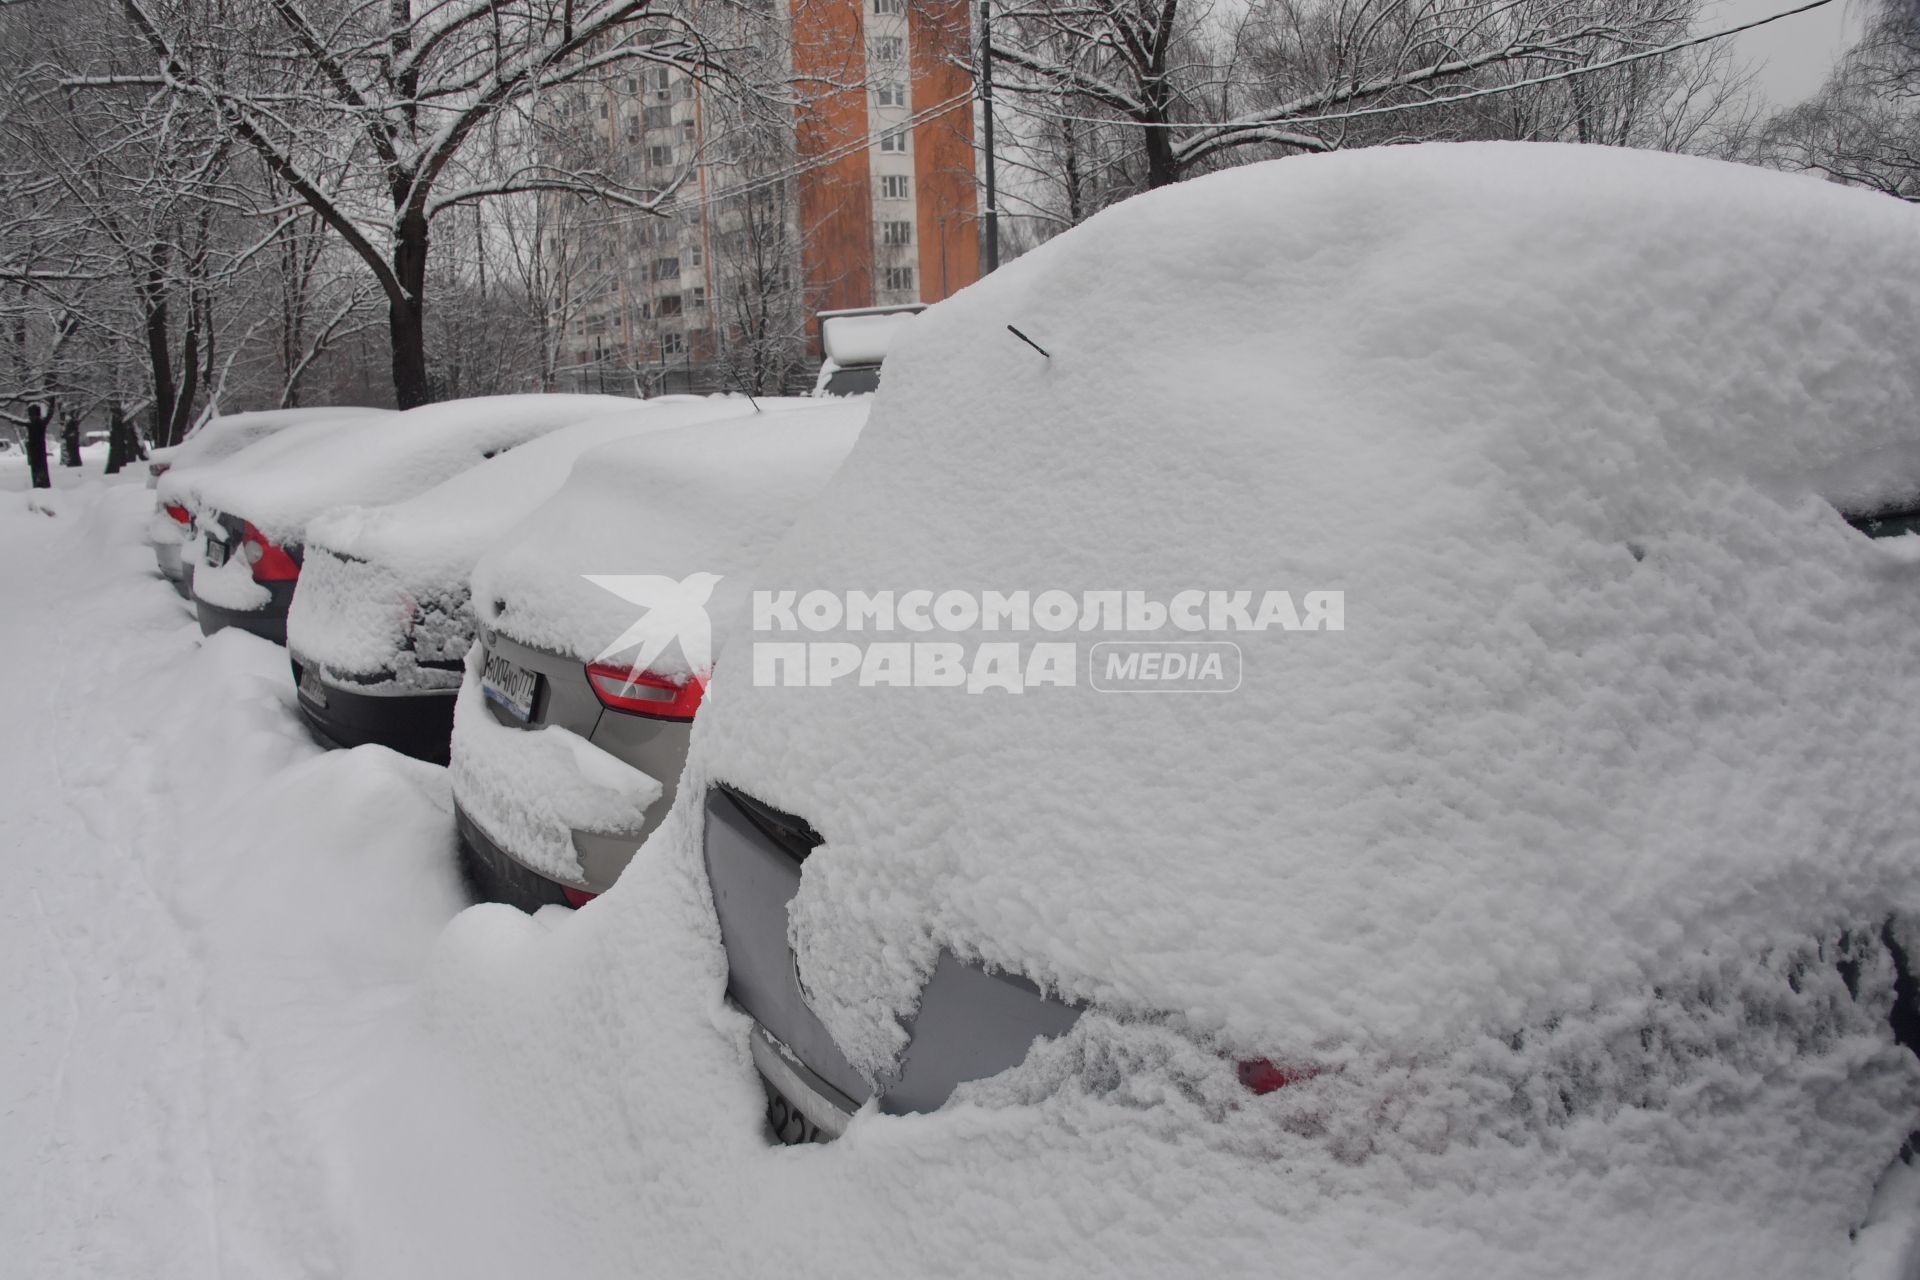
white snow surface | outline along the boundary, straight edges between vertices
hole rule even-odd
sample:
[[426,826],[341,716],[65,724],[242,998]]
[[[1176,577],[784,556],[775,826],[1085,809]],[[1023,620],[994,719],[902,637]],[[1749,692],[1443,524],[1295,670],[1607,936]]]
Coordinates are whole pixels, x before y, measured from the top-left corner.
[[[827,842],[807,860],[790,931],[817,1010],[856,1065],[884,1072],[940,948],[1016,972],[1118,1019],[1166,1026],[1225,1053],[1323,1069],[1270,1110],[1316,1109],[1330,1150],[1441,1150],[1510,1132],[1514,1094],[1444,1097],[1449,1078],[1506,1078],[1522,1098],[1569,1070],[1552,1027],[1607,1041],[1637,1016],[1695,1024],[1732,987],[1764,1002],[1780,957],[1920,905],[1911,728],[1920,709],[1920,585],[1913,558],[1855,534],[1817,493],[1827,468],[1917,439],[1920,212],[1877,196],[1739,166],[1599,148],[1455,144],[1258,164],[1126,201],[928,312],[902,335],[861,447],[758,573],[766,589],[1140,591],[1163,602],[1182,590],[1344,590],[1344,631],[1238,633],[1245,679],[1233,695],[1125,697],[1085,687],[1086,646],[1141,633],[1081,634],[1081,687],[973,695],[957,689],[754,687],[743,636],[723,656],[689,765],[809,819]],[[1915,1121],[1920,1094],[1883,1028],[1846,1023],[1865,1114],[1802,1138],[1834,1170],[1835,1204],[1857,1195]],[[1703,1087],[1682,1061],[1650,1061],[1626,1039],[1604,1086],[1570,1088],[1569,1124],[1613,1116],[1639,1072],[1662,1094]],[[1718,1121],[1677,1103],[1648,1121],[1679,1147]],[[1843,1067],[1738,1063],[1754,1092]],[[1366,1099],[1412,1118],[1340,1131]],[[830,630],[769,640],[863,641],[872,635]]]
[[[645,610],[586,577],[656,575],[682,582],[695,574],[720,575],[706,607],[715,647],[745,618],[754,568],[844,460],[864,424],[872,396],[823,401],[801,398],[730,402],[726,414],[704,413],[696,424],[601,446],[581,456],[561,490],[478,559],[472,578],[474,611],[483,625],[533,646],[592,661],[644,616]],[[670,678],[691,673],[684,650],[676,643],[649,666]]]
[[176,446],[150,450],[149,462],[164,462],[175,468],[209,464],[229,456],[288,427],[316,422],[341,420],[353,417],[391,415],[391,410],[352,406],[321,406],[290,409],[250,411],[215,416],[204,421]]
[[[1511,538],[1573,549],[1586,575],[1547,571],[1471,636],[1485,693],[1468,699],[1459,635],[1392,623],[1410,647],[1376,671],[1327,670],[1361,741],[1309,773],[1330,788],[1317,818],[1337,843],[1360,788],[1392,786],[1407,823],[1423,822],[1431,917],[1479,916],[1491,974],[1530,946],[1551,982],[1560,950],[1483,883],[1464,854],[1486,849],[1496,801],[1533,801],[1543,859],[1570,832],[1596,858],[1624,822],[1622,803],[1669,798],[1618,782],[1640,751],[1697,778],[1696,754],[1761,774],[1695,805],[1725,814],[1675,834],[1663,883],[1700,947],[1675,942],[1659,997],[1619,966],[1642,951],[1643,918],[1611,922],[1625,941],[1594,954],[1588,1015],[1382,1062],[1359,1057],[1263,1099],[1181,1017],[1128,1022],[1103,1011],[1025,1068],[967,1091],[935,1116],[863,1116],[826,1148],[784,1150],[765,1141],[742,1018],[722,1004],[725,968],[699,866],[697,800],[708,773],[748,784],[821,823],[831,842],[807,862],[871,874],[857,854],[890,830],[901,895],[922,912],[924,858],[964,854],[1003,886],[992,839],[1011,838],[1046,889],[1049,862],[1105,840],[1115,873],[1138,872],[1129,838],[1145,802],[1090,806],[1105,794],[1067,763],[1103,751],[1104,770],[1191,814],[1190,794],[1216,787],[1229,823],[1255,766],[1272,777],[1268,858],[1312,833],[1293,784],[1335,733],[1291,712],[1269,727],[1217,707],[1255,762],[1223,773],[1174,698],[1149,735],[1037,740],[984,765],[967,750],[1013,747],[958,696],[907,723],[882,708],[816,757],[776,760],[842,692],[794,705],[731,681],[728,659],[698,727],[684,798],[609,893],[579,912],[456,908],[445,772],[371,748],[320,754],[299,727],[283,652],[232,629],[204,641],[139,544],[149,496],[136,482],[57,471],[54,495],[20,496],[25,470],[0,459],[0,1240],[22,1276],[1582,1277],[1894,1278],[1910,1274],[1920,1193],[1907,1172],[1872,1191],[1892,1114],[1911,1101],[1913,1074],[1825,964],[1794,968],[1795,950],[1842,874],[1868,897],[1881,850],[1913,828],[1894,717],[1910,661],[1883,633],[1909,634],[1907,559],[1857,540],[1813,500],[1751,485],[1730,461],[1694,502],[1693,414],[1511,439],[1489,456],[1410,448],[1407,465],[1447,494],[1428,537],[1390,503],[1352,510],[1351,488],[1403,500],[1412,483],[1297,429],[1300,469],[1217,477],[1301,407],[1327,406],[1340,321],[1432,304],[1338,289],[1325,273],[1418,280],[1445,259],[1447,237],[1481,249],[1481,291],[1514,306],[1546,282],[1506,284],[1488,240],[1514,240],[1510,203],[1541,213],[1582,303],[1513,318],[1519,347],[1495,362],[1523,396],[1540,396],[1526,342],[1630,277],[1586,275],[1582,257],[1645,220],[1636,199],[1710,219],[1712,234],[1674,245],[1683,274],[1774,358],[1781,395],[1828,427],[1892,439],[1871,388],[1907,399],[1898,290],[1913,297],[1909,214],[1767,176],[1601,153],[1562,161],[1549,154],[1461,151],[1471,197],[1421,153],[1287,161],[1286,183],[1255,171],[1164,193],[1099,220],[930,313],[849,469],[797,531],[789,573],[817,565],[823,529],[871,524],[900,548],[902,587],[932,553],[990,559],[995,576],[1135,552],[1150,559],[1181,538],[1209,556],[1233,552],[1254,493],[1274,499],[1262,520],[1318,523],[1299,551],[1261,541],[1251,586],[1383,523],[1420,570],[1470,578],[1459,558],[1477,552],[1514,570]],[[1177,210],[1213,199],[1261,226],[1225,222],[1242,270],[1209,269],[1211,237],[1182,258],[1232,304],[1247,264],[1290,249],[1325,325],[1269,307],[1249,331],[1297,341],[1262,347],[1257,382],[1224,358],[1167,391],[1134,370],[1139,335],[1101,306],[1120,260],[1189,304],[1171,264],[1157,265],[1198,215]],[[1616,720],[1585,722],[1607,741],[1591,787],[1558,768],[1592,763],[1584,744],[1546,734],[1564,758],[1542,758],[1537,696],[1580,710],[1582,662],[1632,650],[1645,672],[1614,668]],[[1806,478],[1831,459],[1767,413],[1760,438],[1714,456]],[[1726,354],[1647,378],[1658,404],[1768,383]],[[1535,898],[1586,941],[1605,926],[1592,917],[1652,898],[1603,887],[1573,866],[1568,890]],[[1099,339],[1120,385],[1079,414],[1033,377],[1067,378]],[[1318,219],[1411,236],[1427,268],[1390,271],[1383,243],[1343,256]],[[1689,904],[1749,841],[1758,852],[1744,900],[1703,921]],[[1016,768],[1087,787],[1000,822],[1033,792],[973,789]],[[1066,360],[1051,376],[993,364],[996,341],[1041,360],[1003,333],[1009,319]],[[1461,423],[1505,402],[1488,390],[1438,398],[1429,428],[1476,442]],[[1162,858],[1156,911],[1186,913],[1193,833]],[[1065,929],[1081,946],[1121,924],[1097,876]],[[1191,950],[1242,943],[1247,929],[1234,899],[1212,898]],[[1787,863],[1791,834],[1834,816],[1828,868]],[[1773,912],[1779,946],[1766,964],[1738,946],[1699,954]],[[1353,381],[1342,399],[1364,441],[1389,387]],[[1733,284],[1691,270],[1701,254],[1769,251]],[[1124,462],[1134,531],[1113,544],[1120,517],[1092,499]],[[1009,523],[1075,522],[1072,535],[1017,552]],[[1885,954],[1866,954],[1856,980],[1865,1004],[1885,1004]],[[1488,702],[1508,714],[1502,750],[1472,748]],[[1561,361],[1576,382],[1613,361],[1584,340]],[[1351,583],[1347,632],[1275,643],[1354,641],[1369,610]],[[1615,564],[1610,519],[1643,538],[1641,561]],[[1386,350],[1430,379],[1436,338]],[[932,807],[883,815],[913,772]],[[1832,381],[1797,372],[1796,324]],[[1491,532],[1453,486],[1479,474]],[[938,405],[940,344],[967,337]],[[1204,513],[1168,509],[1169,494],[1228,495]],[[1493,322],[1472,307],[1446,311],[1469,336]],[[1370,725],[1395,714],[1421,756]],[[1827,343],[1827,325],[1860,325],[1853,351]],[[1145,988],[1158,957],[1133,961],[1122,978]],[[1493,1134],[1447,1126],[1497,1111]],[[942,493],[984,504],[964,523]],[[1387,961],[1401,956],[1386,928],[1370,936]],[[1247,653],[1250,686],[1276,646]],[[1376,628],[1396,616],[1389,594],[1370,609]],[[1848,609],[1807,618],[1819,592]],[[1882,574],[1881,590],[1849,593],[1857,575]],[[1860,646],[1887,661],[1865,684]],[[1307,712],[1336,692],[1305,683]],[[1816,783],[1839,789],[1830,806],[1807,797]]]
[[488,708],[479,681],[479,648],[476,644],[468,654],[465,677],[456,700],[451,756],[451,782],[462,807],[494,840],[549,877],[579,885],[585,878],[570,838],[573,830],[613,833],[638,830],[665,789],[659,781],[557,724],[533,731],[501,725]]
[[272,599],[271,589],[255,580],[250,564],[236,553],[218,567],[211,567],[205,563],[204,555],[198,556],[193,581],[193,593],[195,598],[225,609],[240,611],[253,611],[266,607]]
[[434,619],[431,656],[457,659],[466,652],[473,631],[466,615],[469,577],[481,552],[560,489],[576,459],[589,448],[636,435],[749,411],[745,398],[671,396],[642,402],[622,412],[601,414],[538,438],[464,471],[412,498],[386,505],[341,507],[314,520],[306,532],[306,556],[288,619],[290,648],[341,672],[374,673],[392,669],[410,631],[424,617]]
[[276,544],[301,542],[307,523],[330,508],[349,504],[378,505],[409,498],[492,456],[564,426],[601,414],[632,410],[635,400],[595,395],[531,394],[476,398],[429,405],[396,414],[355,414],[344,419],[330,417],[290,427],[217,463],[161,476],[156,495],[159,501],[183,501],[197,513],[222,512],[249,520]]
[[910,311],[895,311],[872,314],[833,315],[821,321],[822,341],[826,357],[840,367],[881,363],[898,336],[919,313]]

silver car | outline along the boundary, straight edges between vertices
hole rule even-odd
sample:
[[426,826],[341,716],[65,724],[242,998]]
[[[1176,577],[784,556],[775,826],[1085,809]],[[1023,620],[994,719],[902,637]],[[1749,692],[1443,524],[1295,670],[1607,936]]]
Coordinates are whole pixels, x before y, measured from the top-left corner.
[[[479,634],[455,708],[450,764],[463,861],[476,893],[531,910],[547,904],[579,905],[608,888],[671,807],[715,650],[747,601],[752,570],[839,466],[864,424],[870,397],[739,402],[735,415],[601,445],[581,455],[559,492],[478,560],[470,594]],[[619,590],[627,582],[688,594],[706,635],[638,656],[622,638],[653,607]],[[644,569],[635,578],[607,577],[609,567]]]

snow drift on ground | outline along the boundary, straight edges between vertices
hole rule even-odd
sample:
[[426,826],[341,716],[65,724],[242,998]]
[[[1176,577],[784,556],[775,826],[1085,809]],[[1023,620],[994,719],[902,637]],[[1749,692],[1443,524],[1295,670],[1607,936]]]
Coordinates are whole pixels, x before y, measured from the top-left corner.
[[330,418],[290,427],[222,461],[161,477],[156,493],[160,501],[181,501],[197,513],[221,512],[247,519],[275,543],[300,542],[307,522],[332,507],[348,504],[379,505],[411,497],[484,460],[556,429],[600,414],[633,409],[634,401],[617,397],[555,394],[486,397],[433,404],[394,415],[357,413],[346,419]]
[[323,755],[298,726],[283,650],[233,629],[203,642],[188,610],[158,578],[140,536],[151,498],[134,472],[105,482],[58,468],[51,517],[27,509],[17,491],[0,493],[0,693],[9,711],[0,730],[0,769],[8,780],[0,827],[9,876],[0,897],[0,1022],[0,1271],[10,1276],[285,1277],[354,1273],[358,1189],[342,1175],[341,1130],[392,1074],[435,1070],[417,1031],[415,981],[436,934],[462,903],[453,869],[449,801],[443,772],[377,749]]
[[[553,495],[566,479],[575,459],[591,447],[643,433],[752,411],[744,397],[673,397],[656,398],[617,414],[601,414],[514,448],[407,500],[386,505],[345,507],[317,518],[307,530],[306,557],[288,620],[290,649],[335,670],[369,675],[393,669],[411,630],[419,657],[459,660],[473,639],[467,602],[468,579],[479,556],[506,531]],[[416,671],[421,678],[441,673]]]
[[[482,624],[530,645],[592,661],[646,614],[644,608],[587,579],[594,576],[657,575],[683,582],[694,574],[720,575],[706,606],[716,646],[747,608],[752,570],[847,456],[866,418],[871,397],[828,400],[764,399],[724,418],[601,446],[582,456],[557,494],[481,556],[473,573],[475,611]],[[649,666],[668,677],[688,674],[687,654],[675,644]]]

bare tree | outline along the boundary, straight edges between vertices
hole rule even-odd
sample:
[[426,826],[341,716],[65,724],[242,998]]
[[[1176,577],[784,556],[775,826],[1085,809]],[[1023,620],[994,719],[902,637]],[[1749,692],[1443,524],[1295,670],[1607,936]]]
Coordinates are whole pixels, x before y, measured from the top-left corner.
[[67,84],[96,88],[138,84],[162,89],[202,108],[220,131],[250,149],[365,264],[387,301],[395,400],[405,408],[430,397],[425,318],[432,226],[451,212],[492,197],[532,192],[570,192],[652,209],[666,192],[628,186],[606,171],[565,170],[533,155],[504,172],[467,165],[466,146],[500,116],[514,114],[530,123],[543,97],[633,64],[668,65],[703,77],[721,74],[721,61],[680,6],[657,0],[491,0],[417,5],[410,0],[345,5],[274,0],[237,8],[223,0],[119,0],[126,21],[149,47],[153,69],[133,76],[91,71],[71,76]]
[[1869,188],[1908,201],[1920,201],[1920,13],[1914,6],[1887,0],[1875,9],[1859,42],[1850,49],[1816,95],[1771,121],[1766,138],[1767,157],[1784,166],[1820,172],[1837,182]]
[[1072,223],[1114,200],[1226,164],[1273,156],[1433,138],[1528,137],[1698,149],[1725,148],[1721,133],[1739,133],[1746,117],[1741,74],[1723,54],[1654,53],[1687,36],[1700,0],[1267,0],[1249,5],[1212,4],[1209,0],[1029,0],[996,21],[993,52],[1025,184],[1014,182],[1013,204],[1025,198],[1049,219]]

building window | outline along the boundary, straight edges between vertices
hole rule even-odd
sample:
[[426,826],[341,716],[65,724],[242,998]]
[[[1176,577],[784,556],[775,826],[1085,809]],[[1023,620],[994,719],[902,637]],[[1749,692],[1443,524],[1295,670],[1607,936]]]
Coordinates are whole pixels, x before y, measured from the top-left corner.
[[691,143],[695,138],[695,124],[691,121],[684,121],[680,127],[680,141]]
[[668,356],[682,354],[686,349],[684,333],[669,331],[661,334],[660,342],[662,354]]
[[882,224],[882,244],[889,246],[905,246],[912,244],[912,223],[908,221],[887,221]]
[[663,93],[670,88],[671,78],[670,68],[658,67],[651,69],[648,77],[652,88]]
[[669,105],[664,106],[656,105],[646,107],[645,112],[646,125],[648,129],[665,129],[671,127],[673,108]]
[[878,150],[884,153],[905,153],[908,148],[906,131],[897,131],[885,134],[879,139]]
[[883,286],[886,290],[897,292],[913,290],[913,269],[909,267],[888,267],[884,269]]
[[655,145],[649,148],[649,164],[655,168],[671,168],[674,163],[674,148],[670,145]]
[[703,265],[703,247],[696,245],[689,250],[688,258],[690,267],[699,267]]
[[658,313],[661,317],[677,316],[682,314],[683,302],[681,295],[674,294],[662,296],[659,300]]
[[636,77],[628,77],[625,82],[625,89],[629,96],[638,92],[638,82]]
[[680,278],[680,260],[676,257],[663,257],[656,260],[654,266],[654,280],[661,281]]
[[899,37],[878,37],[871,42],[871,61],[878,63],[898,63],[904,59],[904,40]]
[[873,0],[873,12],[877,15],[903,15],[906,11],[905,0]]
[[679,82],[679,97],[682,99],[692,99],[694,95],[694,80],[690,79],[684,79]]
[[905,84],[895,81],[881,81],[876,86],[876,104],[881,107],[905,107],[907,103],[907,92]]
[[910,178],[906,175],[883,175],[881,179],[881,195],[883,199],[896,200],[905,200],[910,198]]
[[691,305],[697,309],[703,309],[707,306],[706,291],[704,286],[695,286],[691,292]]

